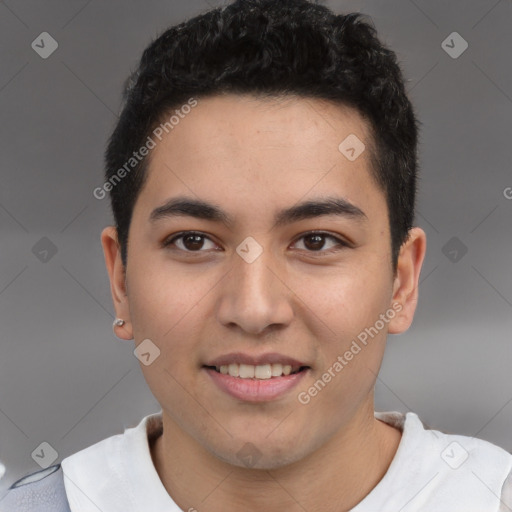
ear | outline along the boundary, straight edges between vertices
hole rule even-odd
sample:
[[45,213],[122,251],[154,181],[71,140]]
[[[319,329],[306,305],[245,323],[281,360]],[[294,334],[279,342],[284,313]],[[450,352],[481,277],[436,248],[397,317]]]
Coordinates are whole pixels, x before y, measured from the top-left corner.
[[110,286],[116,317],[125,320],[124,326],[114,326],[114,332],[117,337],[125,340],[129,340],[133,339],[133,331],[130,316],[129,304],[126,289],[126,281],[125,268],[122,261],[120,246],[118,242],[117,231],[115,227],[109,226],[102,230],[101,239],[106,265],[110,280]]
[[410,326],[412,322],[416,308],[418,297],[418,283],[420,274],[426,251],[426,234],[420,227],[414,227],[409,232],[409,237],[402,245],[398,258],[396,274],[394,280],[392,305],[394,304],[393,309],[398,312],[395,317],[388,323],[388,334],[400,334],[406,331]]

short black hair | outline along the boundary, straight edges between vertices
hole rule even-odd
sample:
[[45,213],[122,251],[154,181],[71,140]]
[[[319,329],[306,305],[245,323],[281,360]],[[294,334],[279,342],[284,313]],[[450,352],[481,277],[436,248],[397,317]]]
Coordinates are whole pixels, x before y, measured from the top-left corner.
[[[123,263],[127,263],[128,235],[134,205],[146,178],[150,154],[135,161],[132,153],[143,146],[152,132],[173,109],[189,103],[191,99],[224,94],[249,94],[265,98],[294,96],[328,100],[336,104],[354,107],[367,122],[371,133],[371,175],[386,196],[391,237],[392,266],[395,273],[401,245],[406,241],[414,219],[417,173],[417,154],[418,122],[405,90],[403,75],[394,52],[379,41],[374,24],[360,13],[336,14],[326,7],[307,0],[237,0],[226,6],[213,9],[167,29],[144,50],[138,66],[124,84],[122,112],[109,141],[105,154],[106,167],[105,176],[110,185],[109,190]],[[133,167],[120,178],[120,171],[131,158]]]

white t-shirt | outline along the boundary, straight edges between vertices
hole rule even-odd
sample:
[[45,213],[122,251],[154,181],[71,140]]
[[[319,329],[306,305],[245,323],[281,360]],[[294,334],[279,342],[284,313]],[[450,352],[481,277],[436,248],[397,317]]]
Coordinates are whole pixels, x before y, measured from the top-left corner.
[[[402,436],[398,449],[387,472],[377,486],[350,512],[512,512],[512,455],[492,443],[466,436],[452,435],[425,428],[416,413],[375,412],[375,417],[402,430]],[[166,491],[152,462],[149,443],[162,432],[162,411],[143,418],[136,427],[126,429],[124,433],[107,438],[62,460],[65,488],[72,512],[88,512],[99,510],[106,512],[177,512],[181,511]],[[200,511],[200,504],[194,506]]]

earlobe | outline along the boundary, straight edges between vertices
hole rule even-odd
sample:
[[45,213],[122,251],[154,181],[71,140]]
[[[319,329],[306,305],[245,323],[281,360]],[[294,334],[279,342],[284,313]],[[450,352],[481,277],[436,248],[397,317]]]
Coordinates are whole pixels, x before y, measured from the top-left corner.
[[115,310],[116,317],[125,320],[122,325],[113,325],[114,333],[118,338],[129,340],[133,339],[133,335],[130,318],[128,296],[127,297],[125,277],[126,278],[125,268],[122,261],[120,247],[118,241],[116,227],[110,226],[102,230],[101,239],[107,271],[109,275],[111,293]]
[[402,308],[395,307],[398,312],[396,316],[390,321],[388,330],[389,334],[400,334],[406,331],[410,326],[412,322],[416,308],[419,290],[419,278],[426,251],[426,234],[420,227],[414,227],[409,232],[409,236],[402,246],[400,252],[398,260],[396,276],[394,282],[392,304],[400,304]]

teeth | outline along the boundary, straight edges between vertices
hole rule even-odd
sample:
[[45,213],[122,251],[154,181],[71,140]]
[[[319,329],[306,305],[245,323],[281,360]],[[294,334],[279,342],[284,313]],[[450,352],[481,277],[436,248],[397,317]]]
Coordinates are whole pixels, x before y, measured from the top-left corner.
[[241,364],[239,366],[239,377],[242,378],[254,378],[255,374],[255,367],[251,365]]
[[292,372],[298,371],[300,367],[294,368],[290,365],[283,365],[279,363],[273,364],[265,364],[256,366],[252,365],[232,363],[228,365],[221,365],[220,367],[216,367],[216,370],[222,374],[246,379],[253,378],[264,380],[270,379],[273,377],[289,376]]
[[272,371],[270,363],[265,365],[260,365],[255,367],[255,378],[260,379],[270,379],[272,375]]
[[228,371],[231,376],[238,377],[239,375],[239,365],[237,364],[230,364],[228,367]]
[[272,364],[271,367],[271,372],[273,377],[278,377],[282,375],[283,365],[279,364]]

